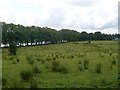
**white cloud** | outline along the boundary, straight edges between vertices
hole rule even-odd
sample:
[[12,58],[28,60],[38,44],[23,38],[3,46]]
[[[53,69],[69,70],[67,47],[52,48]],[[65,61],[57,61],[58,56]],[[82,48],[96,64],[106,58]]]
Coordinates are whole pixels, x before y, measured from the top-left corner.
[[[107,31],[108,31],[109,34],[109,27],[111,27],[110,32],[113,33],[115,28],[117,32],[117,24],[117,23],[114,23],[115,21],[118,16],[118,0],[88,0],[90,1],[86,0],[1,0],[0,7],[1,14],[0,17],[0,21],[4,22],[28,25],[47,26],[59,29],[64,28],[72,29],[76,29],[78,31],[86,30],[87,31],[94,31],[99,29],[101,28],[104,30],[101,30],[102,32]],[[107,28],[104,29],[103,26],[104,28],[106,24],[107,26]],[[111,24],[113,20],[113,24]]]

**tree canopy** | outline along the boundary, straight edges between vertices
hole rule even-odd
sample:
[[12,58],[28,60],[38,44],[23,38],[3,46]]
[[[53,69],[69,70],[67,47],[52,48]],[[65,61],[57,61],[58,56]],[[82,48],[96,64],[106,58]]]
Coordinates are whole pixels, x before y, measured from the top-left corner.
[[28,43],[31,43],[32,46],[33,43],[37,43],[36,44],[44,41],[47,42],[54,43],[58,43],[64,40],[67,40],[69,42],[74,41],[78,41],[95,40],[111,40],[117,38],[119,38],[120,36],[120,34],[102,34],[102,33],[98,31],[94,33],[88,33],[84,31],[82,32],[81,33],[74,30],[64,29],[62,29],[58,31],[58,30],[46,27],[29,26],[25,26],[18,24],[18,25],[10,23],[11,24],[7,24],[4,22],[2,22],[2,43],[5,44],[9,44],[11,40],[12,41],[16,42],[16,44],[20,43],[21,46],[22,43],[26,43],[28,46]]

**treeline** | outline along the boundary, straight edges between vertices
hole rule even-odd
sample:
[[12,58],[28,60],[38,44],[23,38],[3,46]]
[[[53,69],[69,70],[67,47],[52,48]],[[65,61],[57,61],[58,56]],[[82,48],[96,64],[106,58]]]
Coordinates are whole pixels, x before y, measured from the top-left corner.
[[32,46],[33,43],[40,44],[38,43],[45,41],[43,42],[56,43],[60,43],[64,41],[70,42],[73,41],[78,41],[95,40],[111,40],[119,37],[120,35],[120,34],[103,34],[100,32],[90,33],[84,32],[86,31],[81,32],[81,33],[74,30],[64,29],[62,29],[58,31],[57,30],[46,27],[29,26],[17,25],[11,23],[9,24],[4,23],[6,22],[2,22],[2,43],[6,45],[7,43],[8,45],[11,41],[15,41],[16,43],[20,43],[21,46],[22,43],[26,43],[28,46],[28,43],[31,43]]

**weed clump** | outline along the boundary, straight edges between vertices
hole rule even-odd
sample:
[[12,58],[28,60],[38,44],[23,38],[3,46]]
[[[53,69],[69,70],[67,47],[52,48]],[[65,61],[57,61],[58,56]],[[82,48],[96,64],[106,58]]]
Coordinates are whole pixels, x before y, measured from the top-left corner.
[[80,62],[79,60],[79,64],[82,64],[81,60]]
[[96,71],[97,73],[101,73],[101,63],[97,63],[99,64],[96,64]]
[[19,62],[20,61],[17,57],[17,62]]
[[82,65],[81,65],[78,67],[80,71],[83,71],[84,69]]
[[33,72],[30,70],[23,70],[22,72],[21,70],[20,76],[21,74],[21,79],[25,81],[29,81],[32,77],[33,76]]
[[53,56],[53,60],[56,60],[55,56],[54,58]]
[[37,61],[40,61],[40,59],[37,59]]
[[88,69],[89,61],[90,60],[85,59],[84,62],[84,69]]
[[114,65],[116,64],[116,60],[114,58],[111,63],[111,69],[113,66]]
[[116,63],[115,59],[113,59],[112,62],[113,65],[117,64]]
[[61,65],[60,64],[58,61],[53,61],[52,66],[52,70],[53,72],[57,72],[68,73],[68,70],[65,66]]
[[112,52],[110,50],[109,55],[112,56]]

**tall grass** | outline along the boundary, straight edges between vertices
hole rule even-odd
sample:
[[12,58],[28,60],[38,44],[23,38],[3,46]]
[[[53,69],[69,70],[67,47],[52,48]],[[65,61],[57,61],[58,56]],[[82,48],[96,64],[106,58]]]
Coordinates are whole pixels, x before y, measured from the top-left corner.
[[97,73],[101,73],[101,63],[97,63],[96,66],[96,71]]
[[28,81],[32,78],[33,74],[33,72],[31,70],[27,69],[25,70],[24,70],[20,72],[21,78],[23,81]]
[[68,71],[67,67],[66,67],[62,65],[59,65],[61,64],[57,61],[53,61],[52,64],[52,71],[55,72],[68,73]]
[[89,67],[89,60],[85,59],[84,62],[84,69],[88,69]]

